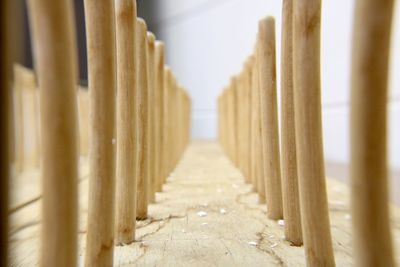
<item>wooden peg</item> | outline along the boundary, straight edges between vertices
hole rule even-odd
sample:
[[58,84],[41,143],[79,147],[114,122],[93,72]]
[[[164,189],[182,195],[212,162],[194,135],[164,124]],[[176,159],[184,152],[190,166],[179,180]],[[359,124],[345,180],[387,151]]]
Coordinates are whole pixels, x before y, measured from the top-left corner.
[[170,84],[171,76],[171,71],[169,67],[165,65],[164,70],[164,77],[163,104],[163,118],[164,116],[163,125],[163,132],[164,136],[163,149],[163,158],[162,171],[163,169],[162,178],[162,183],[164,184],[169,174],[168,159],[170,150],[169,149],[169,144],[170,146],[169,139],[169,104],[170,90],[171,82]]
[[162,178],[164,173],[163,164],[164,147],[165,137],[163,130],[164,120],[164,58],[164,42],[156,41],[156,89],[156,94],[157,128],[156,126],[157,137],[156,144],[157,142],[156,163],[157,161],[156,184],[156,191],[161,193],[162,189],[163,180]]
[[284,0],[282,10],[282,38],[281,61],[281,134],[282,138],[281,143],[282,175],[282,188],[283,210],[285,221],[284,229],[285,233],[285,238],[294,245],[299,246],[303,243],[302,238],[300,209],[296,155],[296,144],[295,123],[294,110],[293,87],[293,57],[292,53],[293,47],[293,0]]
[[320,77],[320,34],[321,0],[299,0],[293,2],[293,70],[296,141],[297,161],[302,229],[307,262],[307,266],[335,266],[332,247],[327,200],[322,137]]
[[396,266],[394,258],[391,232],[390,228],[388,180],[387,173],[387,116],[388,80],[391,34],[394,0],[383,1],[373,0],[357,0],[355,8],[355,17],[353,33],[352,68],[351,117],[351,157],[352,201],[352,217],[354,236],[355,262],[357,266]]
[[149,100],[149,116],[150,120],[149,135],[149,179],[149,202],[154,203],[155,201],[155,183],[156,175],[155,177],[156,169],[156,138],[155,133],[156,123],[156,117],[155,88],[155,37],[153,33],[147,32],[147,38],[148,42],[147,46],[148,62],[147,66],[148,70],[148,86],[149,94],[148,92]]
[[77,85],[77,57],[74,26],[73,4],[71,1],[29,0],[28,5],[32,29],[32,39],[34,50],[34,57],[40,91],[42,143],[43,147],[42,168],[42,186],[43,194],[42,217],[41,254],[41,266],[51,266],[69,267],[77,265],[77,193],[78,161],[77,128],[77,99],[76,95]]
[[0,266],[8,266],[9,262],[8,248],[9,248],[9,197],[10,165],[10,147],[11,135],[4,129],[9,129],[12,105],[10,105],[11,93],[9,82],[10,66],[11,59],[9,55],[10,49],[9,42],[10,38],[9,34],[10,34],[8,27],[9,23],[9,17],[10,1],[2,1],[0,5],[0,18],[1,22],[0,27],[0,40],[3,40],[0,44],[1,61],[0,62],[0,85],[2,89],[0,91],[0,127],[5,130],[0,132],[0,140],[2,148],[0,152]]
[[[254,83],[254,87],[255,101],[254,103],[256,112],[255,124],[255,139],[256,149],[255,154],[256,168],[255,172],[258,191],[259,197],[259,203],[266,203],[265,188],[265,181],[263,153],[262,144],[261,113],[260,90],[259,80],[258,63],[258,59],[257,55],[255,56],[254,73],[255,79]],[[257,50],[257,43],[256,45],[256,52]]]
[[266,201],[268,209],[268,216],[272,219],[283,219],[281,179],[279,151],[279,135],[278,126],[277,103],[276,74],[276,69],[275,62],[276,58],[275,51],[275,22],[272,17],[268,17],[259,21],[259,32],[260,42],[258,46],[258,56],[259,76],[261,115],[262,145],[263,149],[263,161],[265,180],[265,187]]
[[99,3],[95,0],[84,0],[87,38],[88,62],[89,100],[90,112],[90,144],[89,167],[90,171],[89,184],[89,195],[85,262],[85,266],[113,266],[114,229],[115,181],[115,118],[116,82],[115,17],[113,0],[107,0]]
[[150,138],[149,133],[150,126],[149,117],[149,98],[147,60],[147,27],[145,21],[139,17],[136,22],[137,31],[136,40],[137,47],[138,69],[139,102],[139,136],[138,140],[139,144],[139,167],[138,186],[137,219],[143,220],[147,218],[148,212],[149,178],[150,178],[149,173],[150,170],[149,165],[149,142]]
[[116,35],[117,65],[117,142],[116,184],[116,219],[115,226],[117,244],[128,244],[134,241],[135,237],[137,190],[138,160],[138,155],[137,132],[139,127],[138,116],[138,104],[137,71],[135,51],[136,46],[135,42],[136,38],[136,2],[132,0],[115,0]]

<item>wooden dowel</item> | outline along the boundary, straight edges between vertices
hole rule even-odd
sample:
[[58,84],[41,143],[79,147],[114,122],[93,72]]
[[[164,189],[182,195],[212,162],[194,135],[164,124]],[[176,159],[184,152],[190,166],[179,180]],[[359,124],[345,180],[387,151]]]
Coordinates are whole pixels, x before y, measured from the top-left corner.
[[116,90],[116,70],[115,27],[114,0],[107,0],[99,3],[95,0],[85,0],[85,12],[87,40],[90,119],[90,126],[89,183],[88,218],[87,223],[85,266],[113,266],[114,230],[115,180],[115,112]]
[[[261,204],[266,203],[265,186],[265,178],[264,169],[263,162],[264,164],[263,157],[262,140],[261,117],[260,93],[259,77],[258,68],[258,58],[256,55],[255,60],[254,70],[255,74],[255,82],[254,86],[255,102],[256,117],[255,121],[256,125],[255,130],[256,128],[255,138],[256,150],[255,154],[256,168],[256,176],[258,187],[259,201]],[[256,50],[257,52],[257,45]]]
[[395,1],[391,0],[380,1],[376,0],[357,0],[355,8],[355,17],[353,33],[351,111],[351,143],[352,217],[354,236],[355,262],[357,266],[395,266],[390,226],[388,181],[387,172],[387,116],[388,78],[393,7]]
[[76,95],[77,85],[77,58],[74,25],[73,5],[72,1],[30,0],[28,3],[29,13],[31,21],[35,63],[40,91],[42,142],[43,147],[42,168],[42,190],[43,194],[42,215],[41,258],[41,266],[61,266],[69,267],[77,265],[77,190],[78,164],[77,127],[77,99]]
[[256,143],[257,139],[256,135],[257,133],[257,107],[255,103],[259,101],[259,97],[258,99],[256,93],[257,87],[256,89],[255,85],[257,81],[256,72],[255,56],[252,56],[251,73],[251,77],[250,100],[250,113],[251,111],[250,129],[251,133],[250,134],[250,162],[251,166],[250,173],[250,177],[253,188],[256,192],[259,192],[258,176],[257,163],[257,152],[258,144]]
[[239,106],[240,104],[239,93],[238,78],[237,76],[233,76],[231,80],[231,89],[233,92],[233,99],[234,97],[233,104],[234,108],[233,121],[233,128],[229,130],[227,128],[226,131],[231,131],[234,136],[233,137],[235,145],[233,151],[233,155],[232,162],[238,166],[239,162],[240,154],[239,156],[240,150],[240,145],[239,147],[240,137],[240,126],[241,128],[240,116],[239,112],[240,112]]
[[138,188],[137,210],[137,214],[136,218],[142,220],[147,218],[148,214],[149,177],[149,139],[150,141],[149,132],[150,125],[149,120],[149,97],[148,82],[147,59],[147,27],[145,21],[139,17],[136,22],[137,31],[136,36],[138,67],[139,104],[139,136],[138,140],[139,144],[139,165]]
[[155,35],[149,32],[147,34],[148,45],[147,43],[148,59],[148,65],[147,63],[148,71],[148,79],[149,101],[149,115],[150,119],[149,145],[149,166],[150,170],[149,171],[149,202],[154,203],[155,201],[155,183],[156,175],[156,138],[155,134],[156,122],[156,115],[155,108],[156,110],[155,95]]
[[9,129],[11,108],[10,101],[11,98],[9,85],[10,63],[9,53],[10,45],[9,47],[10,33],[8,29],[9,9],[10,1],[2,1],[0,7],[1,16],[0,17],[1,22],[0,29],[0,37],[2,41],[0,45],[1,60],[0,64],[0,84],[1,88],[0,93],[0,126],[2,130],[0,133],[1,150],[0,159],[0,266],[8,266],[9,261],[8,256],[9,238],[9,219],[8,215],[9,203],[9,192],[10,170],[10,142],[11,140],[9,132],[5,129]]
[[262,141],[263,153],[263,161],[265,180],[265,187],[266,201],[268,209],[268,217],[272,219],[280,219],[283,217],[281,180],[279,150],[279,135],[278,126],[277,103],[276,74],[276,69],[275,62],[276,58],[275,51],[275,20],[271,17],[260,20],[259,29],[260,42],[258,46],[258,56],[259,76],[261,115]]
[[320,77],[320,34],[321,0],[299,0],[293,2],[293,68],[295,119],[297,160],[302,230],[307,262],[307,266],[335,266],[332,247],[327,200],[322,137]]
[[117,141],[116,186],[116,220],[115,224],[116,236],[116,243],[121,244],[128,244],[134,241],[135,237],[137,191],[138,157],[137,131],[139,126],[138,121],[138,102],[137,71],[135,51],[136,29],[136,2],[132,0],[115,0],[116,35],[117,65]]
[[281,143],[282,175],[282,188],[283,210],[285,221],[284,229],[285,233],[285,238],[295,246],[299,246],[303,243],[301,227],[300,207],[299,196],[296,155],[296,146],[295,123],[294,110],[293,87],[293,57],[292,53],[293,45],[293,34],[292,30],[293,24],[293,0],[284,0],[282,10],[282,38],[281,61],[281,134],[282,138]]
[[163,172],[162,183],[164,184],[169,174],[168,162],[169,152],[170,152],[169,147],[170,143],[169,142],[169,113],[170,81],[171,71],[168,66],[164,66],[164,88],[163,93],[164,91],[163,112],[164,121],[163,130],[164,137],[163,152],[163,162],[162,166]]
[[164,171],[163,166],[163,156],[165,152],[164,149],[165,136],[163,131],[164,119],[164,42],[156,41],[156,92],[157,110],[157,125],[156,129],[157,133],[157,141],[156,139],[157,147],[156,160],[157,164],[156,181],[156,191],[161,193],[163,184],[162,180]]

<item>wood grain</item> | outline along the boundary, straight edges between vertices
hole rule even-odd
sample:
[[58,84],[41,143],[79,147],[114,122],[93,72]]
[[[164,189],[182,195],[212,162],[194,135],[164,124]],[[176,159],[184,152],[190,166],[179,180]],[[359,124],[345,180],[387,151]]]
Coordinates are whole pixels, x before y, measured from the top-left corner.
[[296,144],[301,218],[303,238],[308,266],[335,266],[332,246],[326,191],[322,134],[321,105],[320,66],[320,37],[321,15],[321,0],[301,0],[293,2],[293,67]]
[[351,111],[351,171],[353,228],[354,234],[354,244],[357,266],[396,266],[394,258],[390,222],[389,209],[387,145],[387,112],[388,82],[391,30],[394,2],[390,0],[383,1],[367,0],[365,1],[356,1],[354,26],[353,32],[352,69]]
[[282,8],[282,33],[281,66],[281,144],[282,186],[283,213],[285,220],[285,238],[289,241],[298,246],[303,244],[301,225],[300,205],[299,196],[297,168],[296,145],[295,120],[294,112],[293,79],[293,0],[284,0]]
[[149,101],[148,71],[147,67],[148,63],[147,58],[147,27],[145,21],[139,17],[136,23],[137,31],[136,36],[138,67],[139,104],[139,136],[138,140],[139,146],[139,165],[137,205],[137,213],[136,218],[141,220],[147,218],[148,212],[150,177],[150,171],[149,156],[150,148],[149,144],[150,138],[149,134],[150,130]]
[[89,95],[90,117],[90,142],[89,165],[90,172],[89,183],[89,194],[85,262],[85,266],[111,266],[113,262],[114,242],[114,230],[115,182],[116,165],[115,156],[115,132],[116,74],[115,26],[114,0],[107,0],[99,3],[95,0],[85,0],[85,14],[87,38]]
[[77,186],[78,164],[77,123],[77,64],[76,39],[73,20],[73,5],[71,1],[29,0],[28,6],[32,32],[32,41],[34,49],[34,57],[40,91],[41,119],[41,126],[43,151],[42,166],[42,182],[43,194],[42,211],[41,266],[55,266],[66,267],[77,266]]
[[258,47],[259,84],[260,88],[261,121],[263,156],[263,161],[265,180],[265,189],[266,201],[268,209],[268,215],[270,219],[283,219],[281,179],[279,145],[279,141],[277,99],[276,78],[275,32],[275,20],[271,17],[263,19],[259,21],[259,35],[260,39]]
[[156,180],[156,133],[155,131],[157,122],[156,119],[156,113],[155,90],[155,37],[153,33],[147,32],[147,37],[148,45],[147,43],[148,65],[147,63],[148,71],[149,109],[149,121],[150,125],[149,130],[150,130],[149,135],[149,202],[154,203],[155,201],[155,196],[156,188],[155,190]]
[[115,228],[116,234],[116,243],[121,244],[134,242],[135,237],[137,190],[138,162],[138,148],[137,140],[138,136],[137,132],[139,127],[138,116],[138,99],[136,53],[136,1],[130,0],[115,0],[116,38],[117,62],[117,139],[116,186],[116,217]]
[[160,41],[156,41],[155,47],[156,55],[155,54],[156,62],[156,105],[157,117],[156,138],[157,136],[156,145],[157,149],[156,156],[156,169],[157,171],[155,175],[156,177],[156,183],[155,187],[157,192],[161,192],[162,190],[164,169],[163,168],[163,162],[165,136],[163,131],[164,123],[164,64],[164,43]]
[[[306,266],[304,247],[295,247],[283,239],[283,227],[273,220],[269,220],[266,215],[266,206],[258,204],[258,195],[251,191],[250,185],[244,183],[244,178],[223,153],[217,143],[206,141],[193,141],[189,146],[182,160],[174,171],[174,175],[165,186],[164,192],[158,194],[157,203],[149,205],[149,212],[152,217],[144,221],[138,222],[137,241],[129,245],[115,247],[114,266],[205,266],[209,265],[224,266]],[[11,217],[11,228],[16,230],[10,236],[10,265],[15,266],[34,266],[37,262],[40,222],[40,200],[13,213]],[[337,180],[327,179],[330,215],[332,219],[333,246],[338,266],[354,266],[352,242],[351,222],[348,218],[350,199],[349,187]],[[85,249],[87,200],[88,181],[87,172],[82,174],[80,184],[80,224],[80,247],[79,252],[83,255]],[[392,207],[392,217],[395,246],[400,246],[400,210]],[[35,185],[29,182],[12,186],[12,194],[16,194],[20,191],[27,191]],[[28,176],[20,177],[39,183],[40,176],[32,173]],[[208,214],[203,217],[198,216],[200,210]],[[220,209],[224,209],[226,213],[222,214]],[[395,257],[400,260],[398,252]]]

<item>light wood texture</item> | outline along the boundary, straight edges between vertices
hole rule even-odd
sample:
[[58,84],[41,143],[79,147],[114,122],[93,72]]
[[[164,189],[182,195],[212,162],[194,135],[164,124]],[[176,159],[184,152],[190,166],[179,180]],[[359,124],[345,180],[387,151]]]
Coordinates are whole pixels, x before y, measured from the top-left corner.
[[78,109],[79,131],[79,142],[80,156],[85,157],[87,157],[89,153],[89,118],[90,114],[89,107],[89,92],[87,88],[83,87],[79,87],[78,94]]
[[265,188],[265,178],[263,162],[264,162],[263,157],[262,140],[261,117],[261,107],[259,79],[258,66],[258,59],[256,55],[255,60],[254,70],[255,81],[254,88],[255,100],[254,104],[256,108],[256,128],[255,126],[256,132],[255,140],[256,146],[256,153],[255,157],[256,165],[256,177],[258,186],[259,202],[262,203],[266,203]]
[[260,89],[261,121],[263,156],[263,161],[265,180],[265,192],[269,218],[274,219],[283,219],[281,179],[280,166],[279,143],[278,118],[277,109],[276,69],[275,62],[276,58],[275,51],[275,23],[273,17],[269,17],[259,21],[259,37],[260,37],[258,49],[259,83]]
[[148,71],[148,80],[149,102],[150,131],[149,134],[149,169],[149,202],[153,203],[155,202],[156,168],[156,141],[155,130],[157,122],[156,119],[156,113],[155,90],[155,37],[153,33],[147,32],[147,39],[148,43],[147,45],[148,65],[147,63]]
[[[304,247],[295,247],[283,239],[283,228],[275,221],[267,219],[265,205],[259,205],[257,194],[251,191],[251,186],[244,183],[244,178],[223,153],[217,144],[213,142],[196,141],[191,143],[182,160],[174,171],[174,175],[165,186],[165,191],[158,195],[158,203],[149,205],[149,211],[152,217],[144,221],[138,222],[137,237],[138,241],[127,246],[115,246],[114,266],[277,266],[306,266]],[[40,200],[12,213],[11,217],[10,258],[12,266],[33,266],[37,264],[40,221]],[[349,216],[350,192],[346,185],[335,180],[328,179],[329,208],[332,221],[333,240],[334,250],[338,266],[354,266],[353,257],[351,223]],[[82,173],[80,186],[80,225],[79,229],[80,243],[80,254],[84,255],[86,232],[86,221],[88,180],[87,173]],[[395,245],[400,247],[400,209],[393,207],[392,222]],[[21,190],[29,193],[34,183],[22,183],[12,187],[12,194],[18,194]],[[31,173],[21,178],[39,182],[40,176]],[[203,218],[198,215],[199,210],[208,213]],[[400,253],[395,255],[400,261]],[[226,213],[221,213],[221,209],[225,209]],[[79,257],[81,263],[84,257]]]
[[156,131],[156,145],[157,149],[156,154],[156,173],[155,175],[156,179],[156,183],[155,188],[158,193],[162,191],[164,169],[163,168],[163,156],[165,152],[164,149],[165,136],[163,131],[164,123],[164,42],[156,41],[155,49],[156,53],[155,57],[156,59],[156,95],[156,116],[157,120]]
[[13,70],[14,74],[14,82],[15,126],[15,166],[17,172],[21,172],[31,170],[38,168],[40,164],[39,117],[39,105],[38,92],[35,77],[33,71],[15,63]]
[[85,266],[112,266],[114,247],[114,231],[115,181],[115,120],[116,80],[115,22],[114,0],[107,0],[99,3],[95,0],[85,0],[85,12],[88,58],[88,72],[90,115],[90,144],[89,167],[90,171],[89,184],[89,193],[86,248],[85,255]]
[[286,239],[296,245],[302,245],[303,241],[302,237],[300,209],[297,169],[295,124],[294,109],[293,86],[293,30],[293,0],[284,0],[282,7],[282,33],[281,66],[281,139],[282,189],[283,213],[285,220],[285,235]]
[[351,108],[351,169],[352,191],[352,209],[355,253],[357,266],[395,266],[390,228],[387,159],[387,115],[388,77],[392,18],[394,1],[390,0],[382,1],[370,0],[356,1],[353,40]]
[[34,49],[34,57],[40,91],[41,119],[42,142],[43,148],[42,171],[43,175],[42,179],[43,197],[42,207],[41,266],[54,266],[67,267],[76,266],[77,262],[77,187],[78,165],[77,122],[77,62],[76,43],[73,19],[73,6],[72,1],[30,0],[28,4],[32,33],[32,41]]
[[136,38],[136,1],[130,0],[115,0],[116,38],[117,62],[117,136],[116,191],[116,242],[120,244],[133,242],[135,238],[137,192],[138,158],[138,154],[137,133],[139,125],[138,118],[138,106],[137,69],[135,51],[136,46],[135,42]]
[[170,95],[169,91],[170,91],[171,70],[168,66],[164,66],[164,73],[163,108],[163,134],[164,136],[162,162],[163,160],[162,167],[162,184],[164,184],[170,172],[168,164],[169,152],[169,145],[170,147],[169,139],[170,141],[169,132],[169,122],[170,124],[169,115],[169,99]]
[[298,172],[301,215],[303,238],[308,266],[334,266],[335,264],[332,247],[327,200],[322,137],[320,71],[320,40],[321,0],[301,0],[293,2],[293,66],[295,117],[297,164]]
[[137,31],[136,36],[138,67],[139,103],[139,136],[138,140],[139,146],[139,166],[138,186],[137,213],[136,218],[141,220],[147,218],[148,212],[150,177],[150,166],[149,162],[150,158],[150,148],[149,143],[150,139],[149,102],[149,90],[147,62],[147,27],[145,21],[138,17],[136,24]]

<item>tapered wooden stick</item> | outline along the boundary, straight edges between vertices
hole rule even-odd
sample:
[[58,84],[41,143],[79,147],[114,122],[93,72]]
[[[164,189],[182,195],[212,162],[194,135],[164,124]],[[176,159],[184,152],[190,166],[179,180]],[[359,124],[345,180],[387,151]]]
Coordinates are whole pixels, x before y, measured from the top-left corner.
[[163,176],[164,172],[163,165],[163,154],[165,153],[164,148],[165,136],[163,131],[164,119],[164,56],[164,43],[157,41],[156,44],[156,98],[157,124],[156,129],[157,135],[156,145],[157,143],[156,162],[157,166],[156,169],[157,171],[155,175],[156,177],[156,183],[155,187],[157,192],[162,192]]
[[115,0],[116,36],[117,64],[117,150],[116,177],[116,240],[117,244],[134,242],[135,236],[135,227],[137,195],[138,155],[137,135],[138,125],[137,112],[138,114],[138,89],[136,84],[137,71],[135,51],[136,13],[136,2],[132,0]]
[[114,0],[107,0],[99,3],[95,0],[85,0],[85,10],[88,56],[88,70],[90,114],[90,147],[89,164],[90,172],[86,251],[85,266],[113,266],[114,231],[115,171],[115,106],[116,96],[115,29]]
[[293,58],[292,54],[293,44],[293,34],[292,30],[293,24],[293,0],[284,0],[282,14],[282,39],[281,62],[281,134],[282,138],[281,145],[282,171],[282,180],[283,212],[285,220],[284,231],[285,229],[285,238],[294,245],[302,245],[302,238],[298,181],[297,173],[296,150],[295,121],[294,112],[293,85]]
[[263,163],[264,167],[266,200],[269,218],[274,219],[280,219],[283,217],[282,202],[281,177],[280,169],[279,146],[278,120],[277,109],[276,75],[275,59],[275,23],[273,17],[269,17],[259,21],[259,30],[260,42],[258,46],[258,55],[259,77],[261,113],[262,142],[263,150]]
[[42,189],[43,193],[41,251],[41,266],[63,266],[67,267],[76,266],[77,262],[77,187],[78,165],[77,126],[76,116],[77,104],[76,92],[77,82],[77,55],[75,47],[75,36],[73,18],[73,5],[71,1],[32,0],[28,2],[33,35],[34,57],[40,91],[42,142],[43,147],[42,170]]
[[302,229],[307,261],[307,266],[335,266],[334,260],[330,230],[325,177],[322,137],[322,132],[320,92],[320,32],[321,4],[320,0],[299,0],[293,2],[293,65],[295,118],[297,161],[301,214]]
[[352,78],[351,111],[351,167],[352,189],[352,211],[355,253],[357,266],[395,266],[390,228],[389,207],[389,198],[387,176],[387,115],[388,75],[390,48],[390,40],[394,0],[364,0],[356,2],[353,39]]
[[137,31],[136,36],[138,67],[138,81],[140,101],[139,108],[139,150],[139,167],[138,186],[137,219],[147,219],[148,213],[149,177],[150,179],[149,172],[150,171],[149,164],[149,142],[150,138],[149,133],[150,126],[149,117],[149,91],[148,86],[147,53],[147,27],[145,21],[139,17],[136,23]]
[[155,200],[155,183],[156,175],[155,177],[156,169],[156,138],[155,133],[156,123],[156,114],[155,91],[155,35],[149,32],[147,34],[148,45],[147,43],[148,61],[147,65],[148,69],[148,79],[149,101],[149,115],[150,119],[149,146],[149,169],[150,167],[149,174],[149,201],[154,204]]

